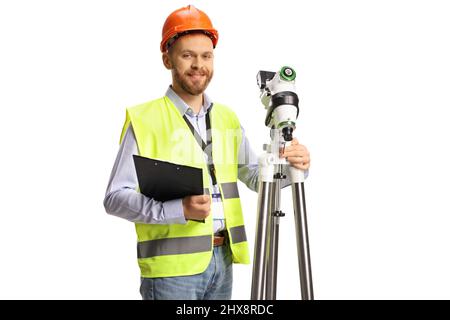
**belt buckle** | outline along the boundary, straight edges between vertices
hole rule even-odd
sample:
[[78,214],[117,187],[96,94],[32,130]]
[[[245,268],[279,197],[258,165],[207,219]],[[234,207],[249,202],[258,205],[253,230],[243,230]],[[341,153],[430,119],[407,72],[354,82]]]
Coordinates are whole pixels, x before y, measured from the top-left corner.
[[226,244],[227,238],[227,234],[226,230],[224,230],[219,232],[215,234],[214,235],[214,246],[221,246]]

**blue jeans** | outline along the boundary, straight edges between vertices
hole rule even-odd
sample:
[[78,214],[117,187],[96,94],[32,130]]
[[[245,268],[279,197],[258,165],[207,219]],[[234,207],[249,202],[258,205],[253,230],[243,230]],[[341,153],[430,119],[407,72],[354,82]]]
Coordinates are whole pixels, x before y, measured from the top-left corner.
[[232,292],[232,254],[228,245],[214,247],[211,260],[207,268],[203,273],[190,276],[167,277],[161,278],[141,278],[140,292],[142,296],[143,300],[230,300]]

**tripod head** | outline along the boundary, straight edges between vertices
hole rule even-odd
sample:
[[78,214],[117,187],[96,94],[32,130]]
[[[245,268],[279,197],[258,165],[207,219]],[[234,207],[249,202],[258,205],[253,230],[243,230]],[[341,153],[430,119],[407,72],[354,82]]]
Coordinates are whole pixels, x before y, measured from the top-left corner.
[[265,122],[265,125],[271,128],[281,130],[285,141],[290,141],[293,139],[292,134],[295,129],[295,122],[298,116],[299,111],[298,104],[299,100],[297,95],[295,92],[295,83],[296,73],[294,69],[284,65],[279,72],[263,71],[259,71],[257,75],[257,83],[261,91],[260,99],[267,111]]

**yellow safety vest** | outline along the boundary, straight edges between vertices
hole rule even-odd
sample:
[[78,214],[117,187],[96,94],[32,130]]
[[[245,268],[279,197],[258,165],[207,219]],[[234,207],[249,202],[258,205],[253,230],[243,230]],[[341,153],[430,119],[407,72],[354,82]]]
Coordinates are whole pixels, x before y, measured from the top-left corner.
[[[212,256],[213,244],[213,222],[212,215],[208,215],[204,223],[188,220],[186,224],[135,224],[138,240],[138,261],[142,277],[163,277],[191,275],[201,273],[206,269]],[[169,98],[165,97],[129,108],[127,108],[126,119],[121,136],[121,142],[129,125],[132,125],[137,143],[139,155],[142,156],[203,169],[203,186],[211,188],[207,165],[204,154],[179,111],[174,105]],[[210,112],[213,147],[212,156],[214,163],[217,181],[220,189],[232,254],[234,263],[249,263],[248,245],[245,231],[241,205],[237,186],[238,164],[238,153],[242,138],[242,134],[239,122],[234,112],[224,105],[215,104]]]

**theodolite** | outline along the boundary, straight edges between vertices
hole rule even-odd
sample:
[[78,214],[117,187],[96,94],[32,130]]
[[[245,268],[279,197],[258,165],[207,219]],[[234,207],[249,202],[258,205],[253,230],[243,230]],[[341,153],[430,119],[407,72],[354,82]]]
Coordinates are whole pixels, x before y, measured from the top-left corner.
[[285,171],[289,176],[291,183],[294,212],[300,280],[301,295],[303,300],[313,300],[313,290],[306,210],[304,185],[305,175],[304,171],[289,165],[285,158],[279,158],[286,146],[291,144],[299,112],[299,99],[295,89],[296,71],[292,68],[285,66],[279,72],[259,71],[257,75],[257,83],[261,93],[260,98],[267,111],[265,125],[270,128],[271,143],[264,145],[264,153],[258,158],[259,168],[259,181],[257,215],[257,223],[255,237],[255,245],[251,295],[252,300],[276,300],[279,230],[280,218],[286,215],[280,210],[281,194],[281,181],[287,178]]

